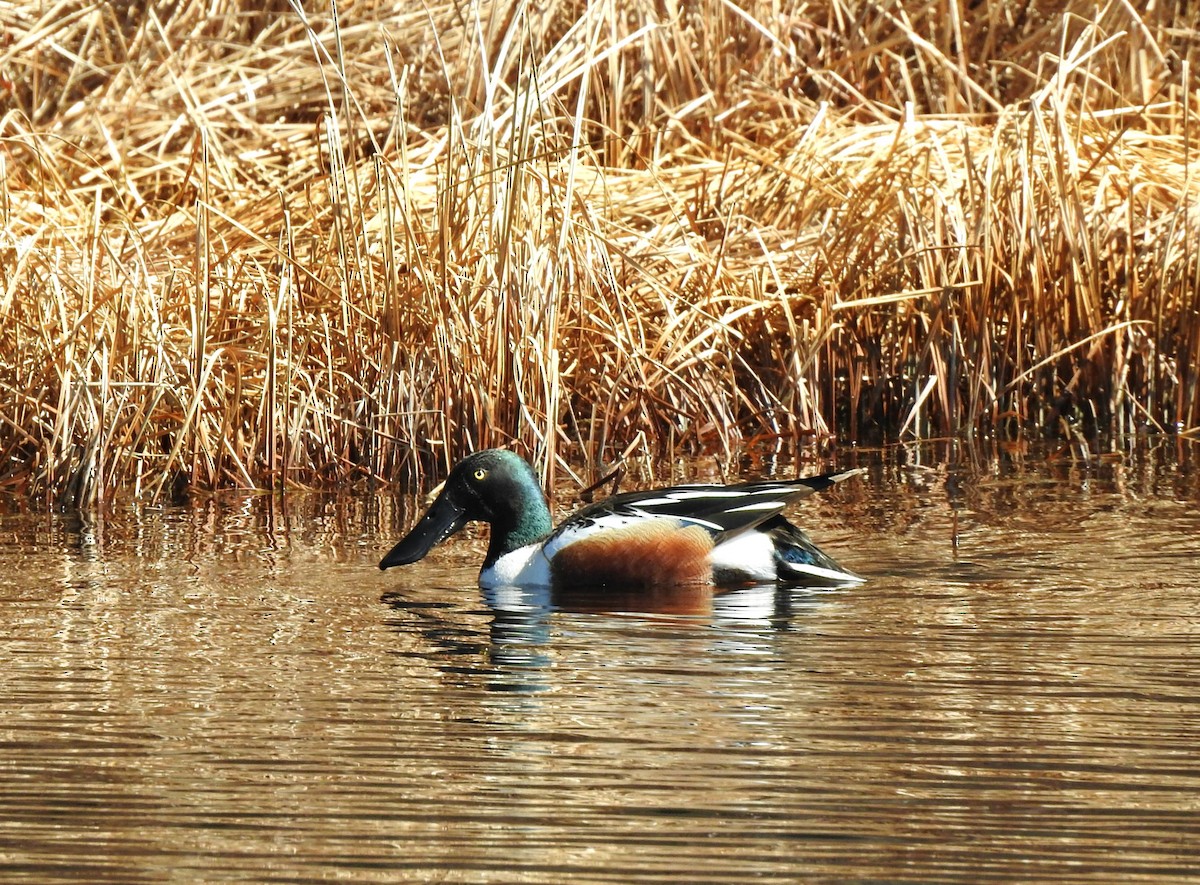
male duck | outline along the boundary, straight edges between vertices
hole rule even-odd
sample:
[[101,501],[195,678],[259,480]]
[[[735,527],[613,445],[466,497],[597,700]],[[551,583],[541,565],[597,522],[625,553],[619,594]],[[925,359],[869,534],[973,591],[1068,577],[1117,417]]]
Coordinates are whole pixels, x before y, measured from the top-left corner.
[[507,586],[590,586],[657,587],[701,582],[722,585],[773,582],[830,586],[862,581],[817,548],[805,533],[780,515],[787,504],[862,472],[857,469],[788,481],[758,481],[725,486],[696,484],[620,494],[577,511],[555,529],[545,496],[530,465],[512,451],[493,449],[472,454],[455,466],[427,512],[379,564],[380,569],[413,563],[472,520],[491,523],[489,548],[478,581],[484,590]]

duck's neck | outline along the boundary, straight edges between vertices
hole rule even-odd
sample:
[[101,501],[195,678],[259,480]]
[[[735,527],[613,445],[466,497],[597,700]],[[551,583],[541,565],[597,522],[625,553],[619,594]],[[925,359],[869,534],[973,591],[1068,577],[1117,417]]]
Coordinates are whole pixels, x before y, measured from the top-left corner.
[[506,506],[497,512],[492,520],[489,547],[485,567],[494,563],[499,557],[531,544],[543,541],[552,533],[553,525],[548,505],[542,491],[534,482],[530,488],[524,488],[512,495]]

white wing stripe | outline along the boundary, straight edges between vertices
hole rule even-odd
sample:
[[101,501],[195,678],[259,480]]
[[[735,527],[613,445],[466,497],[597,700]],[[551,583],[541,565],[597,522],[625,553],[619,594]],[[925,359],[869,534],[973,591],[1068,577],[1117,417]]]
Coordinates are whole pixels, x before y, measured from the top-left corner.
[[775,499],[751,503],[738,507],[728,508],[725,512],[732,513],[758,511],[763,510],[776,510],[781,509],[786,506],[786,502]]
[[663,495],[630,502],[631,506],[644,506],[649,507],[670,505],[685,501],[697,501],[735,499],[751,499],[766,496],[777,498],[781,496],[788,497],[807,489],[774,485],[748,490],[729,491],[705,489],[670,490]]
[[688,524],[705,526],[715,531],[721,531],[724,527],[717,523],[691,516],[682,516],[678,518],[683,522]]
[[724,491],[700,488],[701,489],[690,489],[679,491],[670,491],[666,494],[674,501],[713,499],[740,497],[745,494],[740,491]]

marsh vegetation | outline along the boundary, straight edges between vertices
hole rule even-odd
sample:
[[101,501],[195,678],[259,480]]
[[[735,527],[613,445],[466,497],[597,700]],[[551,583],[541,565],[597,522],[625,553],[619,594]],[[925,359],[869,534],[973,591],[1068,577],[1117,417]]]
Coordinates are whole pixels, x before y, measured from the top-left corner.
[[1041,433],[1067,416],[1091,432],[1200,431],[1200,258],[1198,22],[1185,3],[1026,2],[893,4],[548,0],[541,4],[470,2],[307,4],[146,0],[132,5],[65,1],[4,6],[0,75],[0,483],[10,496],[91,506],[122,495],[159,497],[181,489],[412,481],[484,445],[514,445],[553,469],[558,453],[605,461],[632,444],[654,452],[727,450],[745,441]]

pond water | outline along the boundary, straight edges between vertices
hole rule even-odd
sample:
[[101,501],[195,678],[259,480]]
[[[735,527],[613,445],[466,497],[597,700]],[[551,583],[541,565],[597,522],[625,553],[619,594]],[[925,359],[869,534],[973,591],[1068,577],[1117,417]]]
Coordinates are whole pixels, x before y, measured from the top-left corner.
[[860,587],[825,592],[764,590],[656,601],[652,612],[565,611],[517,595],[486,601],[475,586],[483,533],[455,539],[418,565],[380,574],[375,564],[412,517],[414,502],[390,497],[224,496],[176,509],[120,509],[97,522],[59,514],[0,516],[0,609],[4,616],[0,735],[0,880],[7,882],[317,881],[510,882],[1148,882],[1191,881],[1200,871],[1200,491],[1194,451],[1170,445],[1094,467],[993,455],[930,461],[861,453],[868,475],[800,505],[795,514],[825,550],[869,579]]

